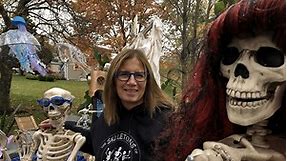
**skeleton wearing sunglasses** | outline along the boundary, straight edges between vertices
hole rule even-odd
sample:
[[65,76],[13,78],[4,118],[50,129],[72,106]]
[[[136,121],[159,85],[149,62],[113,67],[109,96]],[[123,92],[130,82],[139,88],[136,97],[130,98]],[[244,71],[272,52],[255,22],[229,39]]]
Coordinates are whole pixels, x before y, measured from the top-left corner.
[[[37,101],[39,105],[43,107],[44,111],[47,112],[49,119],[44,121],[38,126],[43,128],[39,130],[34,133],[33,138],[34,144],[33,148],[33,152],[37,151],[37,160],[56,161],[70,161],[75,160],[77,153],[80,148],[84,143],[86,139],[81,134],[72,132],[72,131],[64,129],[64,122],[67,115],[70,111],[72,102],[74,97],[70,92],[60,88],[53,88],[46,91],[43,98]],[[31,158],[32,158],[33,153],[31,153]]]

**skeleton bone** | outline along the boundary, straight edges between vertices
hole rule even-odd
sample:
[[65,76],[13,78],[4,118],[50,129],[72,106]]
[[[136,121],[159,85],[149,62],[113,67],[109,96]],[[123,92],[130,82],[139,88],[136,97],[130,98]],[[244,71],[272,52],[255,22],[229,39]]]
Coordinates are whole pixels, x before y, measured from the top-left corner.
[[77,113],[81,114],[81,116],[79,120],[77,121],[76,125],[79,126],[83,127],[84,128],[88,128],[86,129],[90,128],[89,125],[91,122],[90,116],[89,114],[93,112],[90,112],[90,110],[86,108],[84,108]]
[[228,161],[243,161],[241,160],[248,161],[284,161],[285,159],[284,155],[283,155],[278,152],[271,149],[259,148],[254,147],[247,139],[239,135],[232,135],[218,142],[206,142],[202,145],[204,150],[199,149],[195,149],[188,158],[192,158],[195,161],[208,161],[206,160],[215,161],[223,161],[221,160]]
[[19,130],[18,129],[17,134],[14,138],[14,139],[18,146],[18,154],[20,158],[20,160],[24,161],[25,160],[31,160],[32,153],[33,153],[32,149],[33,145],[32,138],[32,134],[30,132],[26,131]]
[[[221,71],[224,77],[228,78],[229,80],[226,87],[227,100],[226,105],[228,117],[231,122],[244,126],[252,125],[268,118],[272,116],[280,107],[285,89],[285,68],[286,64],[284,60],[284,64],[278,67],[274,67],[264,66],[256,61],[255,52],[261,47],[268,47],[278,49],[272,41],[269,35],[260,35],[254,38],[244,39],[239,39],[235,38],[228,47],[234,47],[238,50],[240,55],[233,63],[229,64],[221,63]],[[273,53],[267,53],[268,55]]]
[[85,138],[78,133],[75,133],[69,130],[65,130],[65,134],[57,134],[47,133],[40,131],[35,132],[34,136],[33,134],[34,141],[35,139],[38,144],[38,148],[37,155],[38,160],[50,160],[52,161],[57,160],[67,160],[71,161],[75,158],[77,151],[78,151],[85,140]]
[[251,141],[252,145],[259,147],[265,148],[269,148],[271,146],[266,142],[265,137],[266,135],[271,133],[271,131],[265,128],[267,125],[268,121],[266,120],[263,121],[252,126],[247,129],[247,135],[249,135],[253,138],[252,139]]
[[[226,104],[227,112],[229,120],[234,123],[245,126],[254,125],[247,130],[247,135],[252,136],[250,141],[237,135],[233,135],[218,142],[205,142],[203,146],[205,150],[195,149],[187,159],[187,160],[191,158],[196,161],[209,161],[207,160],[218,161],[226,160],[233,161],[239,161],[243,160],[252,161],[285,161],[285,139],[281,139],[277,136],[269,135],[271,132],[264,127],[267,125],[267,119],[270,117],[280,108],[284,92],[286,87],[285,83],[286,81],[285,72],[286,64],[285,60],[279,60],[284,63],[276,66],[270,66],[267,64],[260,64],[258,58],[255,58],[256,52],[262,47],[267,47],[279,50],[271,40],[271,36],[267,34],[268,35],[261,35],[247,39],[239,39],[235,38],[229,45],[228,47],[235,47],[239,54],[233,62],[221,62],[221,72],[223,76],[229,79],[226,88],[227,99]],[[234,53],[229,53],[228,57],[233,56]],[[238,142],[241,144],[236,144],[233,142]],[[268,55],[272,53],[264,53]]]
[[[43,130],[36,131],[33,135],[33,140],[35,144],[33,151],[37,151],[37,160],[54,161],[71,161],[75,160],[77,153],[86,140],[84,136],[79,133],[75,133],[69,130],[64,129],[63,127],[65,119],[70,109],[70,104],[65,103],[59,107],[55,107],[55,105],[50,104],[48,110],[48,114],[52,128]],[[60,96],[66,99],[71,100],[75,97],[71,95],[71,93],[65,90],[58,88],[52,88],[44,93],[44,98],[52,98],[55,96]]]

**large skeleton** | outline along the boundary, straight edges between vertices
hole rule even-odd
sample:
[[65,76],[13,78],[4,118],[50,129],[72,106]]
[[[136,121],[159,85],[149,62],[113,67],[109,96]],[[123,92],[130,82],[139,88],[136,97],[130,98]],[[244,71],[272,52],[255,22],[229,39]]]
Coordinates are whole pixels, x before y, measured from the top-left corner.
[[286,86],[285,67],[285,55],[271,40],[271,35],[265,34],[243,39],[234,38],[228,46],[226,52],[221,61],[221,72],[228,80],[226,88],[226,107],[229,120],[233,123],[248,127],[246,134],[240,135],[235,134],[218,142],[205,142],[203,145],[203,150],[199,149],[195,149],[187,159],[188,160],[205,161],[209,160],[216,161],[239,161],[243,160],[254,161],[285,161],[285,138],[281,138],[277,136],[272,135],[270,130],[266,129],[269,118],[280,108]]
[[[83,145],[85,141],[85,137],[78,133],[73,132],[69,130],[64,129],[63,125],[66,117],[71,107],[71,103],[74,97],[71,93],[67,91],[60,88],[54,88],[47,90],[44,94],[44,99],[48,100],[50,101],[48,106],[43,108],[48,112],[49,119],[41,124],[46,125],[44,126],[50,125],[50,128],[46,128],[36,131],[33,135],[33,140],[35,144],[33,151],[37,151],[37,160],[56,161],[62,160],[65,161],[70,161],[75,160],[77,153],[82,145]],[[60,98],[61,96],[64,100],[62,102],[58,100],[59,101],[51,101],[56,97]],[[58,103],[62,103],[62,105],[54,105]]]

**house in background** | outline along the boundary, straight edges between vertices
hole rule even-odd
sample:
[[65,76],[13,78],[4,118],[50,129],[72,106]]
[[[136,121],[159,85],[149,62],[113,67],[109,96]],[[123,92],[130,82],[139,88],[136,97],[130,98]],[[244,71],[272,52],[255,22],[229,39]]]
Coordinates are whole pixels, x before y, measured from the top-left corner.
[[[98,66],[98,62],[95,60],[93,51],[92,50],[88,51],[85,51],[85,54],[81,53],[78,48],[76,49],[68,44],[61,44],[60,49],[57,51],[62,53],[60,54],[53,59],[56,61],[52,61],[49,65],[49,69],[52,74],[65,79],[68,80],[73,80],[86,81],[87,75],[89,75],[91,70]],[[110,57],[112,50],[104,47],[96,47],[96,49],[102,56],[106,56]]]
[[63,69],[64,78],[66,78],[66,80],[76,80],[85,81],[87,80],[86,77],[89,73],[89,71],[87,71],[80,67],[80,65],[76,63],[73,62],[69,62],[65,65],[67,65],[67,67]]
[[64,64],[61,62],[57,62],[54,61],[50,62],[50,64],[48,66],[49,71],[54,74],[61,74],[61,66]]
[[51,74],[60,78],[63,78],[67,80],[74,80],[85,81],[86,79],[87,72],[81,68],[80,67],[77,63],[72,62],[62,63],[64,62],[59,62],[52,61],[49,65],[49,70],[51,73]]

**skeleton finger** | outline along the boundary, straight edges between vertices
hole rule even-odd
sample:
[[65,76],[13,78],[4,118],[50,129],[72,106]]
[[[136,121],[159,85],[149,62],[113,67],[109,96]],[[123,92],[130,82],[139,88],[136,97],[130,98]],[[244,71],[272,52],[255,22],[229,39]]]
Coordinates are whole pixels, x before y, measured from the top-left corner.
[[209,161],[224,161],[224,158],[217,152],[212,149],[206,149],[208,150],[204,150],[204,152],[207,156]]
[[222,157],[216,152],[211,149],[204,150],[204,151],[200,149],[196,149],[187,157],[186,161],[223,161]]
[[255,148],[254,147],[247,139],[243,137],[240,142],[240,144],[244,146],[248,149],[252,151],[256,152]]
[[208,160],[207,156],[201,157],[203,156],[200,156],[204,154],[203,150],[199,149],[194,149],[196,150],[193,150],[191,154],[187,157],[185,161],[208,161]]
[[223,149],[221,145],[217,144],[215,144],[212,149],[214,151],[221,156],[224,161],[233,161],[230,155],[227,151]]
[[203,154],[203,150],[199,149],[195,149],[195,151],[194,149],[190,155],[194,157],[199,156],[197,155],[202,155]]
[[232,135],[227,138],[230,138],[239,143],[241,143],[239,144],[245,147],[250,150],[255,151],[256,151],[253,145],[243,136],[237,134],[233,135]]

